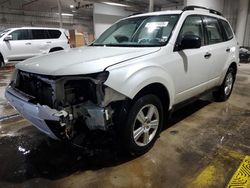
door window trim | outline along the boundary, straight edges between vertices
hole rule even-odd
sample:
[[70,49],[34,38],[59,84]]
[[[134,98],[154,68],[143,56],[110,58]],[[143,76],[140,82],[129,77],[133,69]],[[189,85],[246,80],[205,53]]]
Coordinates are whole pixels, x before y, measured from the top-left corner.
[[[207,43],[206,46],[214,45],[219,44],[225,42],[225,37],[223,31],[221,27],[220,19],[216,17],[211,16],[203,15],[204,28],[205,28],[206,33],[207,37],[206,35],[207,39]],[[207,31],[206,24],[207,24],[206,21],[206,17],[216,19],[219,25],[219,29],[222,37],[222,41],[220,42],[215,43],[213,44],[209,44],[208,29]]]
[[[234,38],[234,34],[230,25],[228,21],[227,20],[219,19],[220,26],[222,31],[223,31],[224,38],[224,42],[226,42],[232,40]],[[227,24],[229,27],[232,33],[232,37],[228,38],[227,33],[225,27],[222,22],[228,23]]]
[[10,41],[19,41],[32,40],[32,35],[30,30],[29,29],[25,29],[21,28],[20,29],[16,29],[12,31],[11,30],[9,34],[6,35],[13,35],[11,34],[18,31],[27,30],[28,35],[28,39],[21,39],[19,40],[13,39]]
[[[204,45],[202,45],[202,47],[205,46],[215,45],[218,44],[232,40],[234,38],[234,34],[233,32],[233,36],[232,38],[227,40],[225,35],[227,34],[223,32],[225,32],[224,29],[223,24],[222,26],[221,20],[225,21],[229,24],[230,28],[231,29],[232,29],[230,25],[227,20],[223,20],[223,19],[212,16],[199,14],[190,14],[192,15],[188,15],[183,22],[181,27],[178,33],[175,43],[174,47],[174,51],[178,51],[177,44],[179,36],[180,33],[186,20],[189,16],[200,16],[202,20],[203,28]],[[210,17],[217,20],[219,24],[219,28],[223,38],[223,41],[219,42],[220,43],[209,44],[208,33],[206,27],[206,20],[205,22],[206,18],[206,17]]]
[[202,28],[203,32],[202,30],[204,45],[203,43],[201,47],[206,46],[206,41],[205,32],[206,34],[205,28],[204,21],[202,17],[204,15],[198,14],[192,14],[187,16],[186,16],[185,20],[184,20],[180,29],[177,36],[174,47],[174,52],[179,51],[178,48],[178,43],[179,41],[178,40],[180,35],[180,31],[181,32],[186,21],[188,17],[198,17],[196,16],[200,17],[200,18],[202,22]]

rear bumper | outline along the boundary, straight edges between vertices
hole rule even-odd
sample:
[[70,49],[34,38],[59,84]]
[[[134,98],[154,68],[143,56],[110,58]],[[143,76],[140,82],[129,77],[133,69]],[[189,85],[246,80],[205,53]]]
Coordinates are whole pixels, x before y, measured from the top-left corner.
[[52,109],[49,107],[44,105],[36,104],[36,105],[29,102],[30,101],[16,91],[10,86],[8,86],[5,92],[5,96],[6,98],[13,107],[26,119],[30,122],[37,128],[41,131],[48,135],[50,137],[54,139],[59,139],[50,129],[46,123],[46,121],[54,121],[59,123],[60,119],[60,117],[54,115],[60,113],[56,110]]

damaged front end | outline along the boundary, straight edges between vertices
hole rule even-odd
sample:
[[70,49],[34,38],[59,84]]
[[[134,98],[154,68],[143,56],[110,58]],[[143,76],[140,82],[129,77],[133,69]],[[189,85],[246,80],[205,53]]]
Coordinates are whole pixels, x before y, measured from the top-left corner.
[[86,128],[90,130],[108,130],[113,123],[113,116],[115,112],[113,105],[115,102],[125,100],[125,96],[104,85],[104,82],[107,80],[109,73],[105,72],[80,76],[48,76],[29,73],[18,70],[6,91],[6,97],[13,106],[27,119],[39,129],[53,138],[66,139],[71,139]]

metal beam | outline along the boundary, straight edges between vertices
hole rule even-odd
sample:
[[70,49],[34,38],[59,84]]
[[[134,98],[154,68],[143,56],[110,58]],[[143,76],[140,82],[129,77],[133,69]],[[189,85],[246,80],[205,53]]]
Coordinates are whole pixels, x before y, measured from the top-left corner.
[[149,12],[153,12],[154,10],[154,0],[149,0]]
[[23,7],[31,4],[38,1],[39,0],[32,0],[26,3],[23,3],[22,7],[23,5]]
[[62,12],[61,1],[59,0],[57,0],[58,6],[59,20],[59,25],[61,29],[63,27],[62,16]]

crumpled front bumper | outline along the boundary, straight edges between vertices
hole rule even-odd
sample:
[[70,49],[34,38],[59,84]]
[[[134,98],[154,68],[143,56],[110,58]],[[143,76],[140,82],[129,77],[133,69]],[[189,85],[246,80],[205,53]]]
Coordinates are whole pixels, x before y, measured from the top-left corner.
[[50,129],[46,123],[46,121],[53,121],[58,122],[60,121],[60,117],[54,115],[60,113],[56,110],[52,109],[49,107],[44,105],[36,104],[36,105],[29,102],[29,100],[27,99],[10,86],[8,86],[5,92],[5,96],[6,98],[9,102],[23,117],[29,121],[37,128],[41,131],[48,135],[50,137],[54,139],[59,139]]

